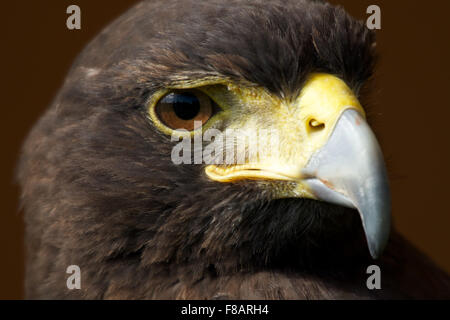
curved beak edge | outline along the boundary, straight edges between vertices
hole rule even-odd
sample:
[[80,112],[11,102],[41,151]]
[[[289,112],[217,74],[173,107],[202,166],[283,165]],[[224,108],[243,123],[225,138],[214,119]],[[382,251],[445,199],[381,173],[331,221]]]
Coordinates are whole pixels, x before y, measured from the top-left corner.
[[379,257],[387,243],[389,237],[391,221],[391,202],[388,178],[381,150],[374,134],[362,116],[355,109],[347,109],[340,116],[326,144],[312,155],[302,172],[307,177],[306,182],[317,199],[357,209],[361,218],[371,256],[375,259]]

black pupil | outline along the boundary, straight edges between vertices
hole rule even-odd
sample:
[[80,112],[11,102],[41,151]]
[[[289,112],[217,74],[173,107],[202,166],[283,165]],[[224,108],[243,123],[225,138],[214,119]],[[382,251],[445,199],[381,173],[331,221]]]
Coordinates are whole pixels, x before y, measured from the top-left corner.
[[165,98],[165,102],[172,104],[175,114],[180,118],[184,120],[190,120],[196,117],[200,110],[200,102],[198,98],[194,94],[188,93],[183,93],[175,94],[177,93],[172,93]]

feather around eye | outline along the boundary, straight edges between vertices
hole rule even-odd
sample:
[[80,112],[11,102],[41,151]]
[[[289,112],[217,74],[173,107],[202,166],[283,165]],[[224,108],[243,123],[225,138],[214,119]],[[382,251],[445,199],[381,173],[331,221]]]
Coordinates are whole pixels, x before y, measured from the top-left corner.
[[194,122],[199,120],[203,126],[213,115],[213,102],[210,97],[198,90],[184,90],[182,91],[172,91],[161,98],[155,106],[155,112],[160,121],[166,126],[173,130],[182,129],[190,131],[194,130]]

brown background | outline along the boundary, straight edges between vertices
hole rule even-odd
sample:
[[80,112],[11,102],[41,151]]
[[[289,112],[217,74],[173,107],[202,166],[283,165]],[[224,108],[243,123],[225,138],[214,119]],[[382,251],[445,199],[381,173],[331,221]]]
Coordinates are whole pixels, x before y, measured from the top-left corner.
[[[425,2],[421,1],[343,0],[332,0],[333,3],[340,3],[355,17],[366,19],[366,8],[372,4],[380,5],[382,12],[382,30],[378,31],[378,48],[382,58],[377,72],[376,89],[373,93],[372,120],[387,160],[390,172],[393,200],[393,217],[397,229],[432,258],[436,263],[450,272],[450,257],[448,247],[450,242],[449,229],[450,216],[448,206],[449,195],[447,186],[450,180],[449,120],[450,116],[450,43],[448,33],[448,13],[450,9],[450,2],[445,0]],[[1,183],[2,209],[0,213],[0,299],[23,298],[23,228],[21,216],[18,210],[18,189],[13,182],[14,167],[18,157],[20,146],[27,133],[53,98],[74,58],[91,38],[104,26],[136,1],[42,0],[2,2],[1,89]],[[82,13],[82,31],[70,31],[65,27],[66,7],[71,4],[80,5]]]

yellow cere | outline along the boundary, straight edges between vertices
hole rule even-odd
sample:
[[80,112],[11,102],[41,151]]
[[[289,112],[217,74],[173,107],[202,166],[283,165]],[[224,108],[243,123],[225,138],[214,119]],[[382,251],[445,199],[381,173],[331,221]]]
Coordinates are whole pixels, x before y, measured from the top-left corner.
[[335,76],[328,74],[317,73],[311,75],[305,84],[298,98],[294,101],[283,100],[258,87],[242,88],[236,85],[228,85],[228,90],[234,93],[239,100],[241,108],[245,108],[240,117],[233,120],[230,127],[246,132],[252,132],[262,128],[276,131],[279,138],[279,149],[263,157],[259,157],[257,162],[232,166],[210,165],[206,167],[205,172],[210,179],[220,182],[231,182],[244,179],[264,180],[292,181],[297,183],[297,188],[289,192],[289,196],[313,197],[302,180],[301,170],[306,165],[312,154],[325,145],[334,128],[337,121],[342,113],[349,108],[358,110],[364,116],[364,111],[356,97],[344,81]]

